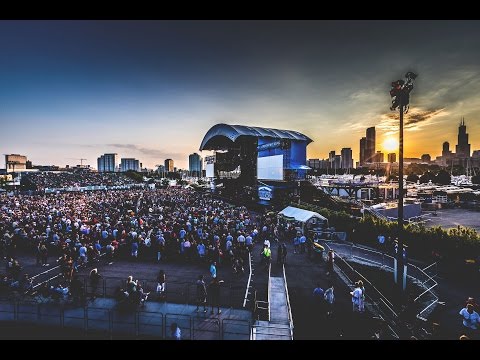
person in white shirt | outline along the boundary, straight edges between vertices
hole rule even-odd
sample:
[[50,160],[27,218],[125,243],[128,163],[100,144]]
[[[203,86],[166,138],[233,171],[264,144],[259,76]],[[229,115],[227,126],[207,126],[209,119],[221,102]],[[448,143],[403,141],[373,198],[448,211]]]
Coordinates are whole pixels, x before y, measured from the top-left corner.
[[474,308],[472,304],[467,304],[467,306],[460,311],[459,314],[462,318],[463,322],[463,326],[469,331],[473,330],[477,330],[480,323],[480,316],[475,310],[474,312]]
[[358,282],[355,283],[355,288],[353,292],[349,292],[352,297],[353,311],[360,311],[361,300],[363,293],[362,295],[362,291]]

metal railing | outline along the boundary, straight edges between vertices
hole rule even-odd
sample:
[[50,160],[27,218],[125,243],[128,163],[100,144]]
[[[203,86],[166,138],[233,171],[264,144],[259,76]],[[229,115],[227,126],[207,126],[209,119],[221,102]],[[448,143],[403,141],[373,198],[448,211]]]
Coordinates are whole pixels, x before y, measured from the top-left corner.
[[287,303],[288,315],[289,322],[290,334],[291,340],[295,339],[294,338],[293,331],[294,329],[293,318],[291,310],[289,295],[286,277],[285,268],[284,264],[282,265],[283,271],[283,275],[285,287],[286,303]]
[[[407,264],[408,270],[407,268],[408,277],[411,281],[415,282],[424,289],[414,300],[415,303],[419,303],[422,298],[431,297],[426,302],[425,306],[417,313],[417,318],[425,320],[424,313],[433,307],[438,301],[438,297],[434,292],[438,285],[437,281],[433,278],[437,276],[437,263],[435,262],[422,269],[414,264],[410,263]],[[337,244],[341,246],[350,246],[350,256],[353,260],[356,258],[364,262],[372,264],[393,272],[393,267],[394,257],[388,254],[364,246],[356,245],[352,243],[350,245],[342,244]],[[381,260],[377,261],[362,255],[366,254],[374,254]],[[386,308],[393,307],[386,301]],[[427,271],[432,272],[432,274],[428,274]]]
[[212,340],[229,339],[246,340],[250,339],[253,325],[251,320],[246,320],[231,318],[225,318],[221,320],[214,318],[205,318],[194,315],[154,312],[136,310],[126,313],[114,309],[94,307],[73,308],[51,304],[44,304],[20,302],[10,302],[0,301],[0,321],[12,322],[16,324],[37,324],[58,328],[63,335],[68,335],[70,330],[80,330],[84,337],[98,337],[112,339],[116,337],[170,339],[169,330],[172,323],[177,323],[181,330],[182,339],[203,340]]
[[245,295],[243,303],[243,306],[245,309],[248,298],[251,280],[252,274],[252,259],[250,251],[248,254],[249,258],[249,274],[248,281],[246,286]]

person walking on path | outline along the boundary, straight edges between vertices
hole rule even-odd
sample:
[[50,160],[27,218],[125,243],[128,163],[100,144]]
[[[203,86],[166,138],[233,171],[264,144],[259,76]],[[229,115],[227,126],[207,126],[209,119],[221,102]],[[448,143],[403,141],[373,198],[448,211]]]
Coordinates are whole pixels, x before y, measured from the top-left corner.
[[324,294],[324,298],[327,306],[327,316],[329,316],[333,314],[333,307],[335,300],[334,292],[334,288],[333,284],[330,284],[329,288],[325,290]]
[[349,294],[353,297],[352,298],[353,312],[360,311],[360,306],[362,295],[362,290],[361,290],[359,282],[357,282],[356,281],[355,286],[354,290]]

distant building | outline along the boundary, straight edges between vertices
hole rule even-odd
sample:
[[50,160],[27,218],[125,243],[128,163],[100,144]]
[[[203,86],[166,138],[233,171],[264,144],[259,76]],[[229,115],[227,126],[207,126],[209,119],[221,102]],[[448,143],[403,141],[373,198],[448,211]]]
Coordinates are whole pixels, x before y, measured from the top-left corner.
[[360,140],[360,144],[359,165],[362,166],[365,164],[365,160],[366,142],[366,137],[362,137]]
[[341,168],[344,169],[349,169],[353,168],[353,162],[352,153],[352,149],[350,148],[342,148],[341,153]]
[[5,168],[7,172],[21,170],[26,170],[27,168],[26,164],[27,162],[27,157],[22,155],[16,154],[9,154],[5,155]]
[[120,171],[123,172],[131,171],[140,172],[141,168],[139,160],[138,160],[134,158],[122,158],[121,160]]
[[171,159],[166,159],[164,163],[165,165],[165,171],[168,172],[174,172],[174,161]]
[[422,162],[421,158],[409,158],[405,157],[404,159],[404,163],[409,164],[413,163],[417,163],[417,164]]
[[32,161],[27,160],[26,163],[26,169],[31,169],[33,168]]
[[375,127],[371,127],[366,129],[366,138],[365,157],[365,162],[375,162],[376,150],[376,132]]
[[202,157],[198,154],[194,153],[189,155],[189,170],[190,176],[199,177],[201,177],[203,168],[203,161]]
[[97,160],[97,168],[98,172],[113,172],[117,171],[118,161],[118,154],[116,153],[108,153],[110,154],[105,154],[100,156]]
[[377,151],[375,154],[374,159],[375,160],[371,162],[379,163],[383,163],[384,161],[384,155],[381,151]]
[[396,161],[396,153],[390,153],[386,156],[388,157],[388,162],[391,163],[395,163]]
[[423,154],[421,157],[421,161],[424,163],[429,163],[431,162],[431,158],[430,154]]
[[456,157],[460,159],[466,159],[470,158],[471,151],[470,148],[470,144],[468,143],[468,139],[469,135],[466,131],[466,127],[464,119],[462,119],[459,126],[458,135],[458,143],[456,146]]
[[158,174],[163,176],[165,173],[165,166],[163,165],[159,165],[157,169]]

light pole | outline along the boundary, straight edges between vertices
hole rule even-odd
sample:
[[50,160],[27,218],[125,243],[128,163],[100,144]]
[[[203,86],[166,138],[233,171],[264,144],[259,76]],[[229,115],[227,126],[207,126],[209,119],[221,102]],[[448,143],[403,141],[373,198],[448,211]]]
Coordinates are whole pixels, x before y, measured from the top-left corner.
[[404,112],[407,113],[409,108],[409,95],[413,87],[413,82],[418,75],[412,72],[407,72],[405,75],[406,81],[401,79],[391,83],[392,87],[390,93],[392,100],[392,105],[389,110],[394,110],[399,109],[399,167],[398,186],[399,190],[398,203],[398,243],[396,247],[396,256],[398,265],[397,270],[395,273],[395,281],[399,288],[401,293],[405,290],[406,284],[406,277],[404,260],[406,260],[406,252],[403,240],[404,215],[403,200],[404,199],[403,192],[403,118]]

